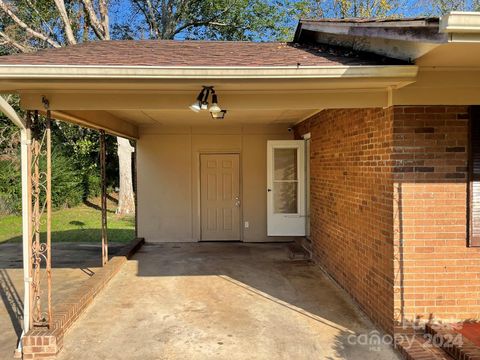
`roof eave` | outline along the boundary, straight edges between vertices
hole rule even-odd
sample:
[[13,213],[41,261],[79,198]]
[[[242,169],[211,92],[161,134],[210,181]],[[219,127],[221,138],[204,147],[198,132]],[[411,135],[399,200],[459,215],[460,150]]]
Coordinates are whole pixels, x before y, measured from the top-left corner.
[[83,79],[87,78],[110,79],[234,79],[257,78],[267,79],[290,78],[351,78],[378,77],[413,78],[417,76],[418,67],[411,65],[367,65],[345,66],[290,66],[268,67],[160,67],[118,66],[84,66],[62,65],[0,65],[0,79],[8,80],[43,79],[47,80],[58,79]]
[[432,23],[425,21],[412,21],[404,22],[398,21],[389,23],[385,22],[352,23],[346,22],[323,22],[304,20],[299,22],[295,36],[295,41],[301,43],[310,41],[301,35],[306,31],[328,35],[338,36],[361,37],[402,41],[417,41],[433,43],[443,43],[447,42],[448,38],[445,34],[439,32],[439,27],[438,23]]

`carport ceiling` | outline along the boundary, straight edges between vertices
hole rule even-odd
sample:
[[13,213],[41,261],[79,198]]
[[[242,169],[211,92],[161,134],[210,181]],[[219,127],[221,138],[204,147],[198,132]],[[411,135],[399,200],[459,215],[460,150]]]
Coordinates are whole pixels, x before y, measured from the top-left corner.
[[260,124],[293,124],[319,111],[318,109],[299,109],[293,110],[283,109],[261,110],[242,110],[238,109],[228,112],[225,120],[216,120],[212,119],[207,110],[195,113],[188,109],[180,109],[178,110],[131,110],[109,111],[110,114],[125,121],[133,122],[140,126],[152,126],[156,125],[169,126],[173,125],[186,126],[193,126],[203,124],[214,124],[220,122],[236,125]]

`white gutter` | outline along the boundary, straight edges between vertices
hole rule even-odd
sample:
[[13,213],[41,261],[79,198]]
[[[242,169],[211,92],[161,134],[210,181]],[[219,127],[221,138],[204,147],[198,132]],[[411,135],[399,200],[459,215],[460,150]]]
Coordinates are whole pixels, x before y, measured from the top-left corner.
[[448,34],[449,42],[480,42],[480,12],[463,12],[453,11],[442,17],[440,21],[439,32]]
[[480,12],[465,12],[453,11],[441,17],[439,31],[446,33],[480,33]]
[[22,341],[23,337],[28,331],[30,327],[29,321],[30,317],[30,282],[29,259],[29,252],[28,250],[30,245],[29,232],[29,208],[27,191],[28,187],[28,149],[27,147],[31,140],[29,130],[27,130],[25,122],[20,118],[16,112],[6,100],[0,95],[0,112],[2,112],[16,125],[20,128],[21,136],[21,176],[22,198],[22,237],[23,259],[24,285],[23,320],[23,329],[16,352],[21,354],[22,350]]
[[417,75],[418,67],[413,65],[375,65],[335,66],[286,66],[244,67],[186,67],[164,66],[87,66],[65,65],[11,65],[1,64],[0,69],[0,76],[1,80],[16,79],[27,79],[31,80],[42,79],[81,79],[90,78],[113,79],[200,79],[209,78],[213,79],[278,78],[355,78],[376,77],[387,78],[406,77],[411,78]]

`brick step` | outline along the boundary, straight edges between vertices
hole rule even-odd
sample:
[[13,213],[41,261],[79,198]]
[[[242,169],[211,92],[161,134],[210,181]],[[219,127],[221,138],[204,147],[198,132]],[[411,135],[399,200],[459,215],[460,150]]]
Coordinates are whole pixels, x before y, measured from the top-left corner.
[[404,340],[396,342],[396,347],[399,351],[403,358],[407,360],[454,360],[452,357],[440,348],[432,344],[430,340],[426,338],[422,335],[419,334],[415,335],[410,335],[406,336]]
[[453,330],[452,326],[432,324],[427,324],[425,331],[429,335],[433,342],[440,345],[444,351],[450,355],[455,360],[480,360],[480,347],[475,344],[466,337],[459,333]]

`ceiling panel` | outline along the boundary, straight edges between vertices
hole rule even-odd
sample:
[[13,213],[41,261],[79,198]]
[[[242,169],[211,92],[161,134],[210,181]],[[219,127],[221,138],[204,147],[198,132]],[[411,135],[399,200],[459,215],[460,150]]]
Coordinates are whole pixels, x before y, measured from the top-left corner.
[[228,111],[224,120],[212,119],[208,111],[203,111],[196,113],[188,109],[180,110],[152,110],[144,111],[126,110],[110,111],[111,114],[126,121],[133,122],[139,125],[186,125],[188,126],[213,124],[220,121],[231,124],[239,125],[244,124],[293,124],[318,111],[314,109],[288,110],[238,110]]

